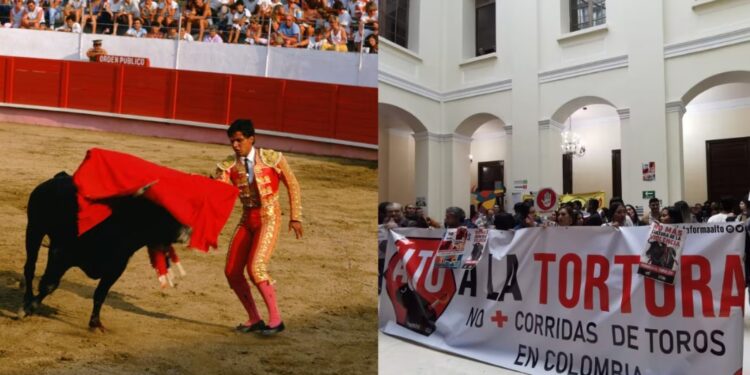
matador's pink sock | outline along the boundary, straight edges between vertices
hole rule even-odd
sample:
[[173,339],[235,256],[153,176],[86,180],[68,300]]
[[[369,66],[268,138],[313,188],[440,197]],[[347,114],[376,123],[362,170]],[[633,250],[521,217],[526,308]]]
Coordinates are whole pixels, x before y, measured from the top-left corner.
[[272,327],[276,327],[282,322],[279,310],[277,304],[276,299],[275,290],[269,281],[265,281],[258,284],[257,285],[260,292],[268,309],[269,317],[269,321],[267,322],[267,326]]

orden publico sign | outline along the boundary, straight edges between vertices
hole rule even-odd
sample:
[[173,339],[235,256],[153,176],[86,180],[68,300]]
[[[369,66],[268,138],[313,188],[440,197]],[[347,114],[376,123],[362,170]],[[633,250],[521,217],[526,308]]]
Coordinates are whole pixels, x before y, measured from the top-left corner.
[[145,67],[149,67],[150,63],[148,58],[127,56],[109,55],[100,55],[97,57],[97,61],[103,63],[132,65]]

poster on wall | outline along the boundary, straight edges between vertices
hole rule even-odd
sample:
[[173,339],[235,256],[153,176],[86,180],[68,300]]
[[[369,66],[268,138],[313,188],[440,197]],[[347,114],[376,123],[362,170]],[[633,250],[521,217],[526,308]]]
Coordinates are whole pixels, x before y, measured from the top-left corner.
[[646,163],[642,163],[642,168],[643,180],[646,181],[654,181],[655,179],[655,162],[651,161]]

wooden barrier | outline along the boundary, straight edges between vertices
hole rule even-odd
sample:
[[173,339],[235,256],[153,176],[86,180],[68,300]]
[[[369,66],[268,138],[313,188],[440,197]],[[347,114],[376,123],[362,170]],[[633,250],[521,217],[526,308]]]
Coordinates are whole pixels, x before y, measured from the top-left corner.
[[110,64],[0,56],[0,102],[58,108],[85,110],[103,113],[144,116],[160,119],[184,120],[225,126],[240,117],[252,118],[258,129],[377,145],[377,88],[360,87],[280,79],[144,67],[132,65]]

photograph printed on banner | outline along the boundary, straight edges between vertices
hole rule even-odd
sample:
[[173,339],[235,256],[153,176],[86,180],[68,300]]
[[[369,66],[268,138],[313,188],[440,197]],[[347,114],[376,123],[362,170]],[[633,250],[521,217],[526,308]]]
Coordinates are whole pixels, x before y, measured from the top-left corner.
[[678,225],[669,225],[653,222],[643,251],[641,257],[638,274],[666,283],[673,284],[679,263],[682,250],[684,243],[685,233],[683,228]]
[[435,267],[444,268],[459,268],[463,257],[465,244],[471,241],[471,232],[465,227],[461,227],[457,228],[447,229],[437,251],[435,263]]
[[484,229],[475,229],[473,232],[473,240],[469,242],[473,245],[471,246],[465,246],[465,251],[463,255],[463,263],[461,267],[463,269],[473,269],[481,259],[487,244],[488,234],[488,230]]

